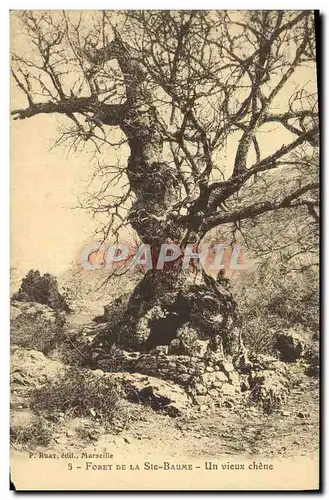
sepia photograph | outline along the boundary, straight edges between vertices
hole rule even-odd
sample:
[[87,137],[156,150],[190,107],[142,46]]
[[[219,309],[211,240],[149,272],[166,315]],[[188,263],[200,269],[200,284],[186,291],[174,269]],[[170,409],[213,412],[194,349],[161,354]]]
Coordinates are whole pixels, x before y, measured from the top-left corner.
[[320,171],[319,92],[321,76],[319,11],[303,10],[11,10],[10,15],[10,172],[11,255],[10,262],[10,476],[15,491],[179,491],[319,491],[320,339],[319,285]]

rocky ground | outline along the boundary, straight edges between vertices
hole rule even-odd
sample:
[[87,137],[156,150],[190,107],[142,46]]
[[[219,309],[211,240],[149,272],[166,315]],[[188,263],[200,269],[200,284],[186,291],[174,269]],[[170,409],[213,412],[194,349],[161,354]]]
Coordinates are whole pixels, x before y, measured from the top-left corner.
[[[291,369],[293,380],[293,388],[285,406],[269,415],[265,414],[260,406],[244,399],[238,402],[226,400],[225,405],[215,405],[211,408],[188,408],[176,417],[152,410],[147,404],[138,404],[123,400],[121,404],[120,412],[109,427],[105,428],[90,408],[90,417],[72,417],[63,413],[49,415],[43,423],[49,430],[43,443],[42,436],[34,435],[34,430],[29,438],[24,435],[24,429],[32,429],[40,419],[30,408],[29,394],[32,387],[58,376],[63,367],[59,362],[47,360],[42,354],[35,351],[25,351],[24,364],[21,368],[13,365],[12,384],[12,404],[11,423],[14,436],[12,443],[12,452],[17,452],[53,450],[75,450],[93,446],[99,449],[110,445],[123,450],[162,452],[174,456],[178,455],[195,457],[224,455],[233,456],[258,455],[264,457],[316,455],[318,448],[318,406],[319,402],[318,381],[305,375],[301,363],[296,363]],[[35,367],[35,375],[31,375],[26,361],[31,355],[34,359]]]
[[[290,394],[284,404],[269,414],[265,413],[262,406],[252,401],[249,392],[229,395],[205,405],[192,405],[185,392],[177,385],[148,375],[128,373],[113,373],[105,374],[99,369],[90,372],[92,377],[103,380],[104,376],[116,381],[120,389],[115,411],[107,418],[90,404],[80,415],[73,411],[60,411],[54,408],[49,411],[39,411],[33,404],[33,398],[36,390],[54,382],[66,373],[67,366],[58,354],[57,346],[48,354],[32,348],[30,343],[36,320],[44,328],[45,323],[40,322],[40,316],[48,318],[47,335],[51,337],[62,324],[54,320],[52,312],[46,306],[13,304],[13,334],[11,366],[11,445],[13,456],[26,455],[28,451],[43,452],[112,449],[124,454],[161,455],[176,457],[246,457],[255,456],[271,458],[304,456],[316,458],[318,451],[319,413],[319,381],[317,377],[311,377],[305,374],[306,362],[302,359],[286,364],[291,386]],[[70,332],[82,328],[80,314],[72,314],[65,328]],[[37,332],[40,346],[44,348],[41,332]],[[24,346],[18,341],[24,332]],[[19,321],[21,313],[26,315]]]

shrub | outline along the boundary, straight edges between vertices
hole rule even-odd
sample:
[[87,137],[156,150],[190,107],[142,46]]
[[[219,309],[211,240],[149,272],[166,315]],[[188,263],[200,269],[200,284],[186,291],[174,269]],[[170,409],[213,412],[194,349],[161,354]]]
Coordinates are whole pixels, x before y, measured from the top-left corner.
[[32,447],[35,446],[48,446],[52,439],[52,430],[48,422],[41,418],[39,418],[37,422],[25,426],[25,425],[17,426],[19,427],[10,428],[10,441],[12,445],[26,444]]
[[61,332],[65,323],[65,318],[52,312],[50,313],[36,309],[32,312],[28,311],[24,311],[15,319],[11,323],[11,343],[26,348],[38,350],[46,354],[57,344]]
[[32,395],[31,407],[38,412],[45,413],[63,412],[73,417],[94,417],[108,422],[112,420],[116,412],[119,401],[119,393],[117,384],[107,376],[101,377],[96,377],[93,373],[86,369],[80,369],[73,367],[67,370],[66,374],[59,379],[48,384],[34,391]]
[[243,337],[247,346],[251,348],[254,352],[265,353],[271,352],[274,341],[274,335],[278,330],[291,328],[307,333],[309,338],[318,332],[319,324],[319,289],[317,272],[311,268],[301,272],[282,274],[273,267],[269,266],[265,269],[259,268],[251,272],[233,278],[233,293],[238,303],[241,316],[242,329]]

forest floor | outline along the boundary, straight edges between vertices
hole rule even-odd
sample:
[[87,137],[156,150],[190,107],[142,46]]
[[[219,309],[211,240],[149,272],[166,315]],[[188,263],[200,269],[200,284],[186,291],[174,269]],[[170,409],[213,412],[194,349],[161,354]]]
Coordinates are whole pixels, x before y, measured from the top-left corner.
[[[167,414],[156,412],[147,406],[130,402],[124,399],[120,400],[119,408],[112,423],[105,425],[93,415],[86,417],[75,417],[62,413],[42,419],[46,426],[44,443],[35,422],[38,417],[31,408],[30,403],[31,380],[27,377],[20,382],[12,385],[11,410],[11,425],[15,432],[11,437],[11,463],[21,462],[27,464],[31,452],[35,457],[53,454],[60,458],[66,454],[65,458],[69,464],[70,456],[81,457],[83,453],[113,453],[114,457],[122,462],[139,456],[143,462],[148,461],[164,460],[168,456],[172,462],[185,463],[189,460],[200,461],[216,459],[230,461],[254,459],[261,460],[279,460],[304,458],[317,464],[319,449],[319,379],[306,376],[304,361],[289,364],[291,391],[287,401],[278,409],[269,414],[265,414],[261,406],[249,400],[247,394],[232,401],[227,401],[205,408],[193,406],[176,417],[172,417]],[[77,315],[77,320],[72,316],[67,327],[72,328],[81,326],[81,316]],[[14,369],[24,375],[24,366]],[[46,359],[51,371],[51,364],[56,362]]]
[[[304,375],[301,363],[290,366],[293,387],[290,396],[282,408],[267,416],[259,405],[245,400],[237,401],[234,405],[209,408],[204,410],[193,407],[180,416],[173,418],[167,415],[155,412],[151,408],[126,401],[121,402],[120,414],[116,418],[110,432],[105,431],[102,425],[93,418],[69,418],[63,415],[52,429],[53,435],[50,446],[35,446],[33,451],[43,451],[47,450],[66,451],[96,447],[100,449],[108,447],[122,448],[122,451],[146,452],[151,449],[153,453],[159,452],[172,456],[178,455],[196,457],[226,455],[252,456],[257,455],[264,457],[316,456],[318,452],[319,432],[319,399],[318,380]],[[21,398],[16,394],[12,402],[12,419],[18,419],[19,423],[31,422],[31,415],[26,403],[22,405]],[[19,438],[12,445],[12,451],[25,452],[32,449],[28,443],[22,444]]]

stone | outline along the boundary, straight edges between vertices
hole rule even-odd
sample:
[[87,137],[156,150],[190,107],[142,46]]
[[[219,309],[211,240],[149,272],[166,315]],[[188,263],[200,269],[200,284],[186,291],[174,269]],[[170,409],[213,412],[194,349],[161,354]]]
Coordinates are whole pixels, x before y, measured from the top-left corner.
[[228,383],[225,383],[222,385],[221,392],[224,395],[234,395],[236,391],[235,392],[235,387]]
[[216,378],[215,377],[215,373],[206,373],[202,375],[201,378],[202,383],[206,386],[210,386],[214,381],[215,383]]
[[190,353],[191,351],[195,357],[202,358],[204,357],[208,349],[209,340],[203,340],[197,339],[192,345],[190,349]]
[[190,356],[180,355],[178,356],[174,356],[171,358],[176,360],[176,362],[181,362],[179,363],[190,365],[191,361],[191,360]]
[[196,383],[195,386],[196,394],[199,395],[205,395],[207,392],[207,390],[205,386],[199,383]]
[[309,413],[305,412],[299,412],[296,414],[298,418],[302,418],[302,419],[306,418],[310,416]]
[[200,405],[198,409],[199,409],[200,412],[204,412],[208,410],[208,406],[203,404],[204,405]]
[[167,355],[168,353],[169,348],[168,345],[161,345],[157,346],[149,352],[151,353],[149,354],[163,355]]
[[218,398],[219,396],[219,391],[218,393],[217,389],[210,389],[208,392],[209,395],[213,398]]
[[172,382],[162,380],[154,377],[142,375],[138,373],[114,373],[110,375],[124,387],[127,399],[138,404],[142,403],[151,407],[153,410],[168,414],[173,417],[180,415],[190,406],[190,400],[183,388]]
[[251,372],[248,380],[250,385],[252,397],[254,401],[258,401],[262,403],[265,412],[270,413],[285,403],[290,391],[290,383],[287,371],[283,363],[278,362],[276,369]]
[[37,416],[33,413],[29,411],[12,411],[10,417],[10,429],[14,429],[22,427],[27,427],[31,425],[35,425],[37,422]]
[[67,313],[72,312],[65,297],[61,292],[57,282],[56,278],[48,273],[46,273],[42,276],[38,270],[30,270],[22,280],[19,290],[13,295],[12,300],[14,301],[29,302],[33,302],[33,306],[36,312],[40,309],[34,307],[36,303],[49,306],[51,309]]
[[237,372],[230,372],[228,375],[229,381],[231,384],[236,386],[240,386],[240,380],[239,376]]
[[10,316],[11,320],[13,320],[17,318],[21,313],[21,310],[19,308],[12,305],[10,307]]
[[67,443],[67,439],[63,436],[59,437],[57,437],[54,439],[56,443],[61,444],[65,444]]
[[222,367],[223,371],[227,374],[233,371],[234,371],[234,367],[232,363],[228,362],[224,362],[223,364],[222,362]]
[[251,357],[253,368],[254,369],[275,369],[275,364],[277,363],[278,359],[272,356],[261,354],[257,354],[257,355]]
[[187,374],[179,374],[181,375],[177,375],[177,381],[183,385],[185,385],[189,382],[191,377]]
[[200,375],[204,373],[205,371],[205,363],[201,362],[200,362],[195,365],[195,373],[196,375]]
[[176,370],[177,368],[178,373],[187,373],[188,371],[186,366],[181,363],[177,363],[176,366]]
[[206,372],[210,373],[214,372],[214,368],[211,366],[207,366],[206,368]]
[[209,397],[206,395],[200,395],[195,397],[195,404],[199,405],[200,406],[207,405],[209,402]]
[[177,338],[171,341],[168,347],[168,353],[171,354],[178,354],[182,352],[181,345],[181,340]]
[[306,347],[306,343],[304,339],[292,329],[282,332],[278,332],[275,337],[274,348],[279,352],[281,361],[291,362],[295,361],[301,357],[302,357]]
[[221,382],[223,383],[228,382],[228,377],[221,371],[219,371],[215,373],[215,379],[217,382]]
[[55,380],[65,373],[65,366],[58,361],[50,360],[44,356],[44,354],[38,351],[13,346],[11,350],[11,378],[12,388],[14,388],[15,384],[21,384],[35,388],[39,387],[50,381]]

